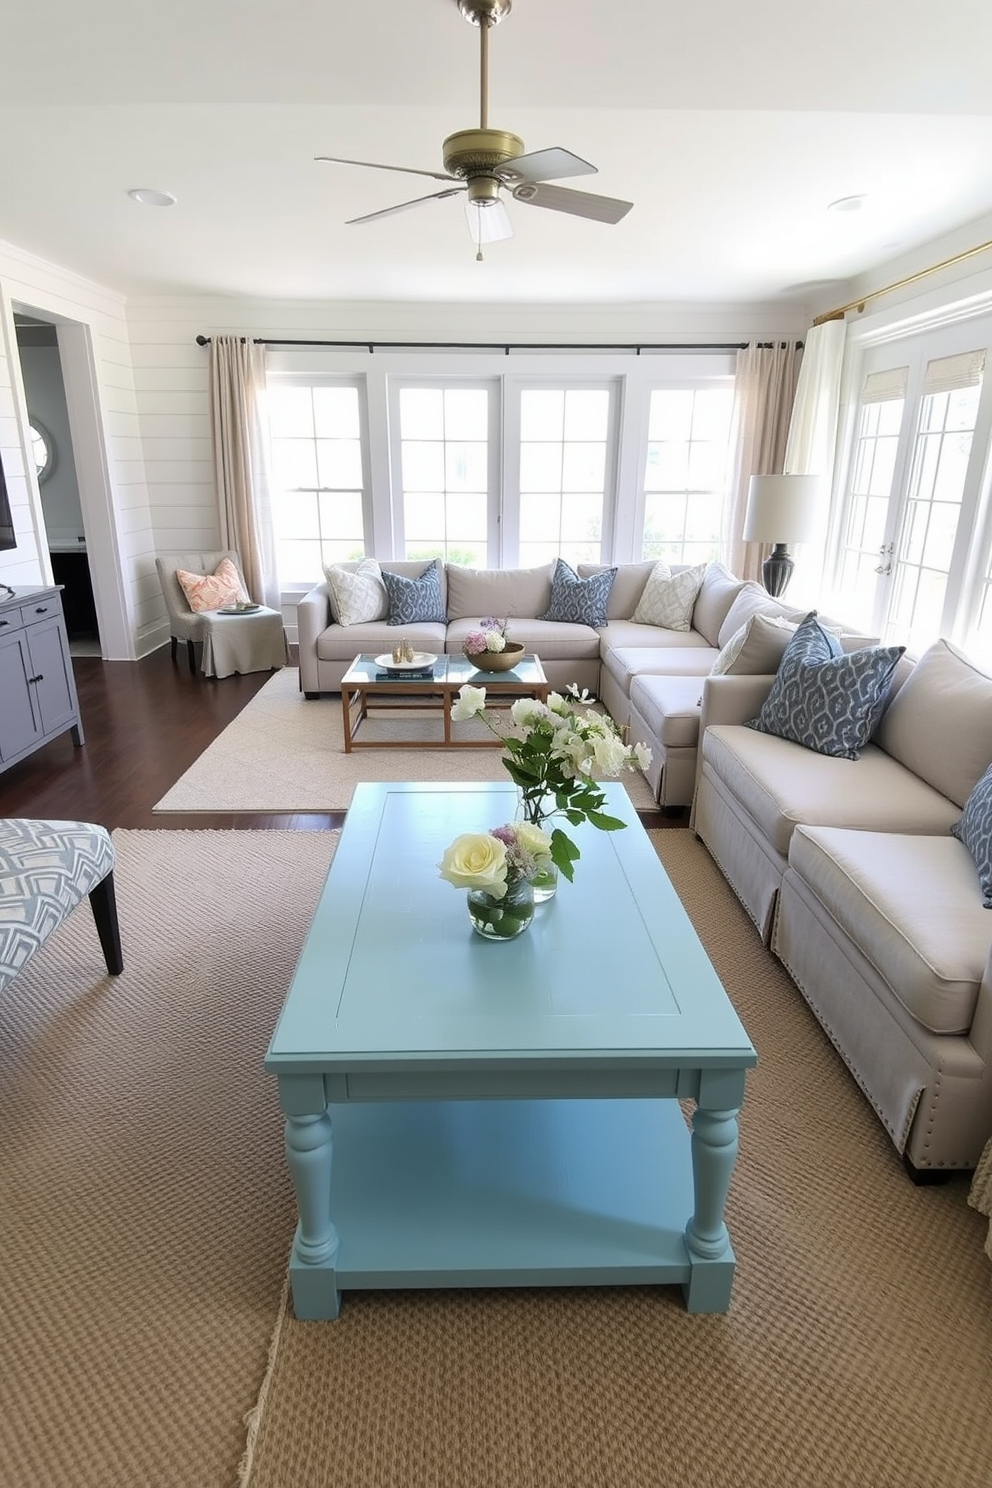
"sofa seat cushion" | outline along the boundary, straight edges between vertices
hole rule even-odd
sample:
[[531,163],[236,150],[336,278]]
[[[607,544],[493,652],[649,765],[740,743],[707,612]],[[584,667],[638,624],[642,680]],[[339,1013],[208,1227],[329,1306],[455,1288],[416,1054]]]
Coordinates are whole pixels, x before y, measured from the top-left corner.
[[668,748],[696,748],[698,740],[701,705],[701,680],[693,676],[640,675],[633,678],[630,694],[632,704],[650,731],[652,738]]
[[786,857],[793,830],[800,824],[847,827],[878,831],[948,834],[960,814],[955,804],[896,762],[875,745],[867,744],[856,761],[820,754],[773,735],[762,734],[741,724],[710,725],[703,734],[703,759],[774,849]]
[[[533,653],[545,660],[560,661],[597,660],[599,656],[599,632],[587,625],[564,622],[551,622],[528,618],[510,617],[507,627],[508,640],[523,643],[526,653]],[[446,650],[455,655],[461,652],[465,636],[479,627],[479,618],[466,618],[448,622]]]
[[326,628],[317,638],[316,648],[318,660],[336,662],[351,661],[360,654],[378,655],[390,652],[401,638],[409,640],[414,650],[444,654],[446,627],[441,624],[419,621],[398,629],[382,619],[347,627],[335,624]]
[[992,939],[992,919],[984,909],[969,854],[954,837],[900,834],[818,827],[799,827],[793,835],[789,856],[790,867],[798,874],[847,938],[859,949],[906,1010],[926,1028],[938,1034],[959,1034],[969,1030]]
[[638,647],[658,649],[664,647],[679,649],[697,648],[706,650],[714,659],[718,653],[698,631],[681,632],[648,625],[638,624],[628,620],[609,621],[599,632],[602,643],[602,654],[604,658],[609,650]]
[[700,679],[708,675],[716,654],[715,649],[708,647],[664,648],[635,648],[606,649],[603,654],[603,666],[626,695],[630,695],[633,678],[639,675],[691,676]]

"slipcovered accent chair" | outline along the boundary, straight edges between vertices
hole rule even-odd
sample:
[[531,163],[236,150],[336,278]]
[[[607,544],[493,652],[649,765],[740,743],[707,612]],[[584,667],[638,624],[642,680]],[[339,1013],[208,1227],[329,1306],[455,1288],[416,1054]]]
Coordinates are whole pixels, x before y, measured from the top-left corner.
[[196,646],[201,645],[201,670],[205,676],[223,677],[233,674],[281,668],[287,662],[287,646],[281,613],[262,605],[249,613],[233,615],[212,608],[196,611],[192,608],[177,575],[180,570],[189,575],[212,576],[224,559],[233,565],[240,588],[237,598],[248,601],[249,596],[239,555],[234,549],[175,554],[161,554],[155,560],[169,618],[172,661],[177,660],[177,643],[185,640],[190,672],[196,673]]
[[0,819],[0,992],[8,985],[45,941],[68,916],[84,896],[88,896],[108,972],[117,976],[124,969],[113,877],[115,853],[107,830],[88,822],[26,819]]

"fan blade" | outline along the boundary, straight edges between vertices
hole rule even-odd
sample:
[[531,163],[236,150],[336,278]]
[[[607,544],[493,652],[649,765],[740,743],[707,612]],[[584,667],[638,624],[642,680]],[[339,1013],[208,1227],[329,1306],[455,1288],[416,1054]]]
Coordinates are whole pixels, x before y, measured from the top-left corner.
[[511,191],[514,199],[523,203],[612,224],[619,222],[630,210],[633,203],[618,199],[544,184],[525,182]]
[[454,181],[458,179],[448,174],[405,167],[334,157],[314,157],[315,161],[321,163],[338,163],[420,175],[443,181]]
[[574,154],[558,146],[516,157],[493,172],[499,179],[510,185],[523,181],[540,182],[597,173],[597,168]]
[[463,185],[435,193],[352,219],[347,220],[345,225],[354,225],[368,222],[391,216],[409,209],[427,201],[445,199],[459,194],[466,189]]
[[503,202],[498,199],[485,206],[467,199],[465,205],[466,213],[473,242],[481,244],[507,239],[513,236],[513,228]]

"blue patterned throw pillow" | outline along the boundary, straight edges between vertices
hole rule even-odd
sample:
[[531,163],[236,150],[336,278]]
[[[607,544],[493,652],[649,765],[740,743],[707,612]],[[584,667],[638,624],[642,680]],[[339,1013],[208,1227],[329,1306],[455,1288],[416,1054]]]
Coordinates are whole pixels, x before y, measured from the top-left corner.
[[951,833],[961,841],[974,860],[978,873],[984,907],[992,909],[992,764],[973,788],[965,804],[961,818],[951,828]]
[[446,611],[441,593],[437,563],[435,558],[417,579],[412,579],[383,569],[381,576],[386,589],[389,605],[387,623],[392,626],[406,626],[421,622],[446,623]]
[[615,567],[604,569],[586,578],[579,578],[567,562],[559,558],[553,574],[551,596],[548,609],[539,619],[550,621],[583,624],[594,627],[606,626],[607,621],[607,605],[614,578],[617,571]]
[[786,649],[767,698],[757,719],[748,721],[748,727],[796,742],[814,751],[831,756],[855,760],[872,735],[882,715],[895,668],[905,649],[901,646],[869,647],[847,654],[842,651],[839,642],[819,625],[813,611],[802,622]]

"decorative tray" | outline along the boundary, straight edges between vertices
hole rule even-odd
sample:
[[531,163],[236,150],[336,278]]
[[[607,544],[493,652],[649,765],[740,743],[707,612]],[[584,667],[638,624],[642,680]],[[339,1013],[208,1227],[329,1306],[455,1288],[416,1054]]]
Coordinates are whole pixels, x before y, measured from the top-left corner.
[[260,609],[262,605],[255,603],[239,602],[239,603],[220,607],[218,613],[229,615],[234,615],[254,613]]
[[394,662],[391,653],[385,653],[374,658],[376,665],[389,674],[400,676],[413,672],[425,672],[433,666],[437,659],[437,655],[433,653],[419,652],[414,652],[412,661]]

